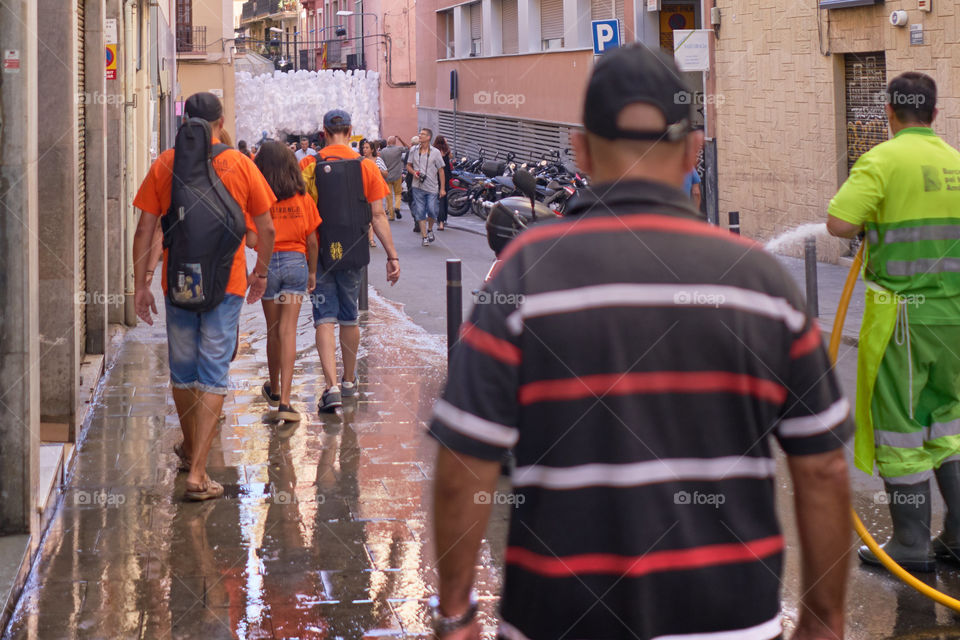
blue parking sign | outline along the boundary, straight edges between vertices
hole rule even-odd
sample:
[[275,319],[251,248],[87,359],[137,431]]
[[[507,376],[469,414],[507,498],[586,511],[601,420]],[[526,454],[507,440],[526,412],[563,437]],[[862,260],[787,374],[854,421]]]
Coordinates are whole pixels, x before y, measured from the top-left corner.
[[593,46],[594,54],[599,55],[610,49],[616,48],[620,46],[620,28],[618,19],[609,19],[607,20],[598,20],[592,21]]

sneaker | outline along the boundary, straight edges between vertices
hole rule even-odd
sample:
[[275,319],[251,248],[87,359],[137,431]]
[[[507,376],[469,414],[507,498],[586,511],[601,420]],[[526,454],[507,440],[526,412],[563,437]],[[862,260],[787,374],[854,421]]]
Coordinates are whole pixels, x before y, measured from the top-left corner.
[[279,404],[276,413],[277,418],[284,421],[299,422],[301,419],[301,414],[293,409],[290,405]]
[[280,402],[280,398],[279,394],[272,394],[269,382],[265,382],[262,386],[261,393],[264,398],[267,402],[269,406],[273,407],[277,407]]
[[433,241],[434,243],[436,239],[433,231],[428,231],[427,240],[432,243]]
[[427,247],[430,245],[430,241],[428,237],[423,237],[422,240],[422,245],[423,247]]
[[419,225],[415,222],[413,230],[414,233],[420,233]]
[[402,215],[400,209],[395,209],[395,216],[397,220],[402,219]]
[[343,379],[341,382],[341,393],[343,399],[352,398],[356,396],[358,392],[358,379],[355,375],[354,382],[349,382]]
[[337,408],[342,407],[342,402],[340,390],[333,386],[332,388],[325,390],[322,394],[320,403],[318,403],[318,411],[322,413],[327,413],[332,412]]

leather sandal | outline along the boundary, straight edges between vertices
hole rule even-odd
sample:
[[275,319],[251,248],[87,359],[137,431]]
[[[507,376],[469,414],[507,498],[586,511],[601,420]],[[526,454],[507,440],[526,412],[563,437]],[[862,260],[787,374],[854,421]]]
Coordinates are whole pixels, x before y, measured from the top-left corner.
[[222,497],[224,493],[224,489],[221,484],[207,477],[203,486],[192,490],[188,485],[184,495],[187,500],[196,501],[203,501]]

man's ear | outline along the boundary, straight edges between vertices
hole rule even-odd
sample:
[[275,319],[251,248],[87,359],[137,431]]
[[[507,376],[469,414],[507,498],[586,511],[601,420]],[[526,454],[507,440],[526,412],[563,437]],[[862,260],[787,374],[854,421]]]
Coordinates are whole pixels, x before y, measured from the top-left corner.
[[692,171],[697,165],[698,159],[704,143],[704,135],[703,131],[698,130],[692,132],[686,137],[685,144],[684,169],[685,173]]
[[582,131],[575,131],[571,133],[570,140],[574,151],[576,166],[585,174],[590,176],[593,172],[593,161],[590,151],[586,133]]

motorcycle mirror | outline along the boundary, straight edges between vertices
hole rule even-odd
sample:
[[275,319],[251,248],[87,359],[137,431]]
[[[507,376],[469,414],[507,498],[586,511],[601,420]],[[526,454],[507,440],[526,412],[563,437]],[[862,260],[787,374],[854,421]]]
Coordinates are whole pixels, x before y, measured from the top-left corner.
[[546,166],[548,164],[546,160],[541,160],[540,165],[541,166]]
[[535,202],[537,183],[533,175],[525,169],[520,169],[513,177],[514,183],[518,190],[531,200],[531,209],[535,217]]

